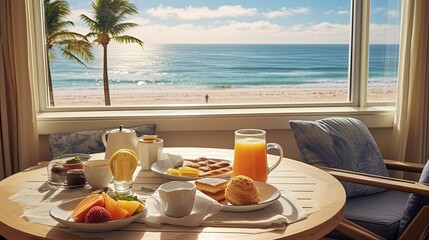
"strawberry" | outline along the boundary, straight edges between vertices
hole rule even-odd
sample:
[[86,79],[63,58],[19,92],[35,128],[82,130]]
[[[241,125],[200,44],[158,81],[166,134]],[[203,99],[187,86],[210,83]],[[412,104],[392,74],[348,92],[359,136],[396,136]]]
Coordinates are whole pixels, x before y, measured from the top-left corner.
[[112,218],[111,213],[104,208],[99,206],[93,206],[88,212],[85,217],[85,223],[93,223],[106,222],[112,220]]

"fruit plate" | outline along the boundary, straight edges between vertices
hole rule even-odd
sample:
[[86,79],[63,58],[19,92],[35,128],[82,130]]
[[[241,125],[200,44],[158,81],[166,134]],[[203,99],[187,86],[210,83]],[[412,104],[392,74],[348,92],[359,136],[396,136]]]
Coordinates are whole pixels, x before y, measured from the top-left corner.
[[85,197],[79,198],[70,200],[62,203],[57,206],[50,211],[50,216],[55,220],[67,227],[80,231],[85,232],[103,232],[107,231],[116,230],[127,226],[133,222],[138,218],[146,213],[147,209],[139,213],[123,219],[105,222],[99,223],[87,223],[75,222],[71,219],[71,215],[73,211],[78,204],[78,203],[82,201]]
[[232,205],[225,200],[219,203],[223,205],[221,211],[232,212],[246,212],[259,210],[268,206],[274,203],[280,196],[281,195],[279,190],[275,187],[267,183],[256,181],[255,182],[255,183],[258,188],[260,192],[260,200],[258,204],[249,205],[237,206]]
[[[172,168],[176,168],[181,166],[183,162],[182,161],[174,162],[173,162],[169,160],[162,160],[155,162],[151,167],[151,171],[155,172],[164,177],[171,180],[182,181],[186,181],[199,179],[204,177],[187,177],[183,176],[171,175],[167,173],[167,169]],[[232,173],[232,171],[230,171],[225,173],[217,175],[209,176],[210,177],[223,178],[227,178],[231,177]],[[217,162],[223,161],[228,162],[232,167],[232,165],[231,161],[223,159],[216,159],[210,158],[210,160],[213,160]]]

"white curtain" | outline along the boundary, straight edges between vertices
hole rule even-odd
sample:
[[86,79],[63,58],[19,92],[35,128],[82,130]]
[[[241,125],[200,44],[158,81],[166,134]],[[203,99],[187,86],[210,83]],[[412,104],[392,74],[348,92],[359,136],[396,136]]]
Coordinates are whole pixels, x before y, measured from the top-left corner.
[[395,159],[402,161],[424,163],[429,157],[429,77],[429,0],[404,0],[402,6],[400,51],[396,114],[394,122],[393,135],[394,139]]
[[36,113],[34,101],[32,101],[34,90],[32,86],[32,82],[29,76],[28,51],[26,8],[25,1],[7,0],[1,0],[0,3],[0,125],[0,180],[37,163],[39,159],[39,152]]

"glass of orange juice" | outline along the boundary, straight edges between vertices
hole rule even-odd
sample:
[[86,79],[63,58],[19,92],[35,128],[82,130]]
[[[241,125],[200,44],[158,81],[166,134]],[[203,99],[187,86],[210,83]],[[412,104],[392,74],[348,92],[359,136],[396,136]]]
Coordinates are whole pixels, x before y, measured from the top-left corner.
[[122,194],[127,195],[131,194],[132,182],[133,184],[132,177],[133,175],[138,163],[136,153],[129,149],[122,149],[115,152],[111,157],[109,161],[110,167],[111,172],[112,172],[115,191],[116,191]]
[[[244,175],[249,177],[256,181],[266,182],[268,177],[268,173],[278,166],[283,157],[283,151],[281,146],[276,143],[266,143],[266,133],[264,130],[256,129],[242,129],[235,131],[234,161],[233,168],[233,176]],[[274,165],[268,168],[267,157],[267,150],[273,148],[278,149],[280,157]]]

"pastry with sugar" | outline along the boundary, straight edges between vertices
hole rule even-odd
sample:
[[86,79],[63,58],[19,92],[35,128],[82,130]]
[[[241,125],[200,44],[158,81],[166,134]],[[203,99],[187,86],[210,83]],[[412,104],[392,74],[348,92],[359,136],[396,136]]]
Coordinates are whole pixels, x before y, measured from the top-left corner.
[[225,200],[225,189],[227,185],[228,181],[224,179],[216,178],[202,178],[195,181],[195,184],[198,190],[199,190],[205,194],[219,202]]

